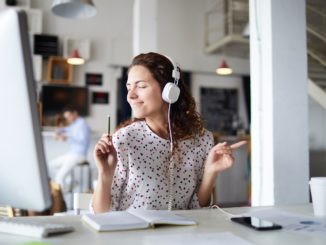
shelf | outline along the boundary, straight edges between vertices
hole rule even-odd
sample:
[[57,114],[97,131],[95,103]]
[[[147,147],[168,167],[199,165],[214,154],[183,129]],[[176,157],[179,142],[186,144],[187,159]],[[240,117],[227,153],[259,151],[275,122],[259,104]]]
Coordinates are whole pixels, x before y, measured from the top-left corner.
[[67,63],[65,59],[63,57],[51,56],[48,61],[47,78],[48,82],[51,83],[71,84],[71,83],[73,79],[73,69],[72,65]]

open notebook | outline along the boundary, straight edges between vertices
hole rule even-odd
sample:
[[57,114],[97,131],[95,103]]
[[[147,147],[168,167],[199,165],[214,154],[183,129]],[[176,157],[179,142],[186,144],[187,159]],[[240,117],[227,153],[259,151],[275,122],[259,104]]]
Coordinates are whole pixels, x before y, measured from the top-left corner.
[[196,222],[175,214],[170,211],[162,210],[129,210],[127,211],[113,211],[105,213],[97,214],[86,214],[82,216],[82,220],[93,228],[98,231],[110,231],[123,230],[140,229],[144,229],[158,225],[196,225]]

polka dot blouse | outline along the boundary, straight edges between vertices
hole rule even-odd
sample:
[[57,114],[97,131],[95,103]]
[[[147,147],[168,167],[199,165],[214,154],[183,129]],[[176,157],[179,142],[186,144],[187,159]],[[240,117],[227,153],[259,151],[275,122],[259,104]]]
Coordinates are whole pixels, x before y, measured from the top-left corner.
[[[169,198],[170,194],[169,189],[170,178],[169,171],[170,158],[169,147],[170,141],[162,138],[151,131],[145,121],[139,121],[118,130],[113,136],[112,140],[117,152],[118,161],[112,185],[111,195],[112,199],[112,210],[141,209],[151,209],[160,210],[168,208]],[[210,132],[205,131],[204,135],[195,139],[197,140],[189,139],[178,142],[178,160],[175,164],[173,173],[172,206],[173,209],[191,209],[200,207],[196,193],[202,178],[204,168],[204,164],[209,151],[213,146],[213,137]]]

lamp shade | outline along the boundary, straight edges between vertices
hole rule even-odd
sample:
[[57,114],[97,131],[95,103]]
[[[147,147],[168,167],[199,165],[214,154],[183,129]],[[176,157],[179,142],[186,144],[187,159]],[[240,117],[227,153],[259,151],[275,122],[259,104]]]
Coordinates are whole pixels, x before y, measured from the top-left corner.
[[54,14],[65,18],[76,19],[88,18],[94,16],[97,12],[97,11],[92,1],[93,0],[53,0],[52,7],[52,11]]
[[85,60],[82,58],[81,58],[77,49],[74,49],[71,54],[70,56],[67,60],[68,63],[74,65],[81,65],[85,63]]
[[230,68],[225,60],[222,60],[221,65],[216,69],[216,73],[220,75],[228,75],[232,74],[232,69]]

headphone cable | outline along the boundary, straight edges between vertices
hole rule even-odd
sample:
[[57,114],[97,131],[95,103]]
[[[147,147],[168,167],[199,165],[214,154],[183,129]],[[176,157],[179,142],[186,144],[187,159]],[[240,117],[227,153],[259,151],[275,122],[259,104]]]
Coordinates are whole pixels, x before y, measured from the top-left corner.
[[173,139],[171,125],[170,116],[171,104],[169,104],[168,111],[168,127],[169,131],[170,145],[170,151],[172,155],[173,152]]
[[169,198],[168,207],[168,211],[170,211],[172,210],[173,194],[173,185],[174,175],[173,171],[174,171],[173,146],[173,139],[171,125],[170,116],[171,104],[170,102],[168,109],[168,124],[170,143],[170,150],[171,156],[170,155],[169,173]]
[[[168,124],[170,143],[170,154],[171,152],[169,167],[169,194],[168,211],[172,211],[173,193],[174,171],[174,166],[173,147],[173,139],[171,121],[170,115],[171,113],[171,103],[169,103],[168,112]],[[172,76],[174,79],[174,83],[177,87],[179,82],[180,74],[177,67],[176,70],[174,68],[172,72]],[[167,57],[171,62],[173,66],[175,66],[171,59],[172,58]]]

